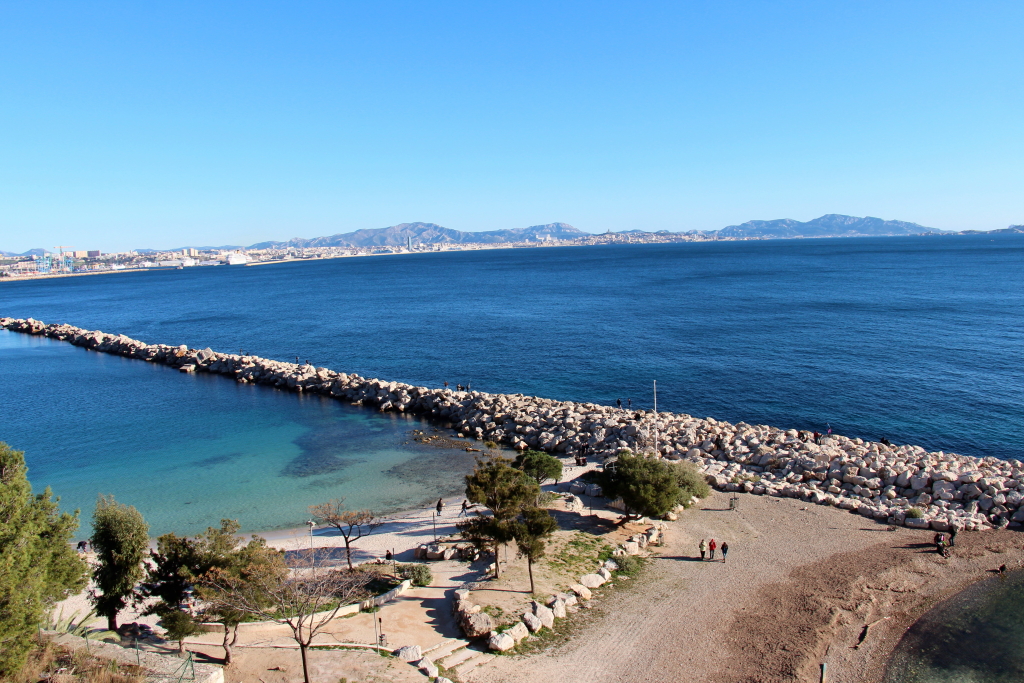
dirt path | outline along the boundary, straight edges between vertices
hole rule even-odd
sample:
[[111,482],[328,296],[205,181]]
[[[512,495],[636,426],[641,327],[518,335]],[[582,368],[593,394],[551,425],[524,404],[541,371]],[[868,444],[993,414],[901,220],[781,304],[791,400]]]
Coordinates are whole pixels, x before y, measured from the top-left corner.
[[[819,680],[820,663],[828,660],[830,680],[849,682],[876,680],[887,656],[904,629],[931,604],[1005,562],[1017,567],[1022,539],[1015,531],[960,534],[954,558],[945,561],[928,548],[933,532],[895,529],[847,512],[788,499],[741,495],[739,511],[728,511],[726,495],[717,493],[698,510],[689,511],[669,527],[666,547],[635,587],[603,600],[600,607],[606,614],[586,632],[558,650],[540,656],[498,658],[470,678],[475,683],[547,682],[574,683],[677,681],[720,683]],[[701,538],[713,538],[730,543],[729,562],[700,562],[696,547]],[[853,650],[865,624],[889,616],[871,629],[862,646]]]

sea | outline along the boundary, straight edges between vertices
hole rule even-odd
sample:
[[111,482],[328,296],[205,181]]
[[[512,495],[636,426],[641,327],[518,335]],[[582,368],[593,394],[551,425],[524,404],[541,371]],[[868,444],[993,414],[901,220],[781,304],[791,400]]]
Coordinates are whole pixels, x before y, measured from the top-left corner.
[[[650,409],[656,380],[658,409],[718,419],[840,433],[976,456],[1024,457],[1024,235],[966,235],[958,236],[781,240],[456,251],[291,262],[271,265],[205,267],[0,283],[0,314],[120,333],[145,341],[260,355],[425,386],[468,384],[474,389]],[[437,428],[407,416],[390,415],[315,396],[304,396],[91,352],[61,343],[0,330],[0,439],[25,452],[34,488],[50,487],[65,509],[82,509],[83,537],[98,494],[110,494],[142,511],[153,533],[194,533],[229,517],[253,531],[300,527],[308,517],[308,506],[335,498],[383,512],[413,509],[443,495],[457,495],[475,454],[417,443],[414,431]]]

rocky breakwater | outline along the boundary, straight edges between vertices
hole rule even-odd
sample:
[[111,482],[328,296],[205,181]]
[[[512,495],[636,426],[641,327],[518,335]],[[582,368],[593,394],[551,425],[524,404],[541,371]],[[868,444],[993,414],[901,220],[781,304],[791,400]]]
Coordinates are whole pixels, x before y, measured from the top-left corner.
[[62,340],[93,350],[167,365],[188,372],[211,372],[243,382],[267,385],[298,392],[312,392],[385,411],[411,412],[450,426],[465,437],[504,443],[520,450],[527,448],[606,459],[627,450],[648,453],[665,459],[691,461],[704,471],[710,483],[721,490],[800,498],[816,504],[831,505],[893,524],[940,530],[952,528],[979,529],[1024,523],[1024,463],[1018,460],[981,459],[942,452],[929,452],[919,446],[886,444],[835,435],[816,442],[809,432],[663,412],[630,411],[589,403],[565,402],[527,396],[428,388],[337,372],[330,369],[177,345],[147,344],[129,337],[29,319],[0,318],[0,325],[10,330]]

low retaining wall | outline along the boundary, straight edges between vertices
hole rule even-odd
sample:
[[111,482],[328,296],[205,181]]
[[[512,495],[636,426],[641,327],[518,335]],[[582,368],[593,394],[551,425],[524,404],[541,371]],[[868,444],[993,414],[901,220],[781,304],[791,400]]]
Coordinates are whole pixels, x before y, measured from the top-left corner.
[[664,412],[630,411],[589,403],[572,403],[527,396],[427,388],[257,357],[143,342],[126,337],[64,325],[48,325],[33,319],[0,318],[0,325],[10,330],[61,340],[93,350],[158,363],[189,372],[207,372],[227,376],[239,382],[262,384],[297,392],[311,392],[386,411],[411,412],[454,427],[462,436],[504,443],[518,449],[535,448],[555,453],[579,454],[586,445],[588,455],[603,459],[625,450],[655,453],[658,457],[694,462],[708,477],[709,482],[720,490],[799,498],[818,504],[831,505],[894,524],[945,531],[951,528],[979,529],[1024,523],[1024,463],[1015,459],[977,458],[906,445],[896,446],[835,435],[815,441],[808,432]]
[[[355,603],[341,607],[334,616],[334,618],[344,617],[387,604],[395,600],[411,588],[411,581],[403,580],[398,586],[382,594],[368,599],[359,603]],[[270,626],[277,625],[276,621],[260,621],[256,622],[244,622],[239,625],[239,633],[254,631]],[[203,631],[222,633],[224,629],[223,625],[218,623],[203,623],[199,626]],[[330,615],[333,609],[311,615],[311,619],[316,620]]]

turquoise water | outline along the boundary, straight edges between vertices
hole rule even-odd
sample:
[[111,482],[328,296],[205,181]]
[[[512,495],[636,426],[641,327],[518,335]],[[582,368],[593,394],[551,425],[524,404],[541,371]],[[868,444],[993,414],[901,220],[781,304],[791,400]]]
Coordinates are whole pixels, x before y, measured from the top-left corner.
[[910,628],[899,643],[887,670],[884,683],[1018,683],[1024,680],[1024,571],[1012,571],[1002,578],[994,577],[978,583],[929,611]]
[[120,501],[137,506],[150,524],[153,535],[168,531],[195,533],[223,518],[237,518],[248,531],[303,526],[310,505],[343,496],[351,507],[369,507],[382,512],[405,510],[458,492],[460,476],[473,467],[471,453],[419,445],[408,438],[411,429],[430,428],[413,418],[379,414],[328,399],[236,383],[217,376],[185,374],[165,367],[88,351],[67,344],[0,330],[0,376],[4,377],[3,439],[27,455],[32,483],[38,488],[49,485],[61,498],[64,509],[81,508],[86,525],[98,493],[113,493]]

